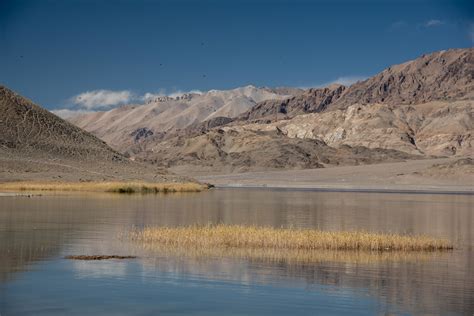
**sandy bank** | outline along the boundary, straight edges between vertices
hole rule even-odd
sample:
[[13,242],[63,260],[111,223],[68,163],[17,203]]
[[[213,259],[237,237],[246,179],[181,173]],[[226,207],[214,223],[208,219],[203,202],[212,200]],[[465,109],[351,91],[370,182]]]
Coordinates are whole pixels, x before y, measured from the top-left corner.
[[[337,190],[362,191],[403,192],[452,193],[474,194],[474,175],[472,166],[460,167],[454,165],[460,158],[444,158],[440,159],[417,160],[402,162],[355,166],[331,167],[316,169],[258,172],[253,172],[237,174],[219,175],[198,176],[197,180],[220,187],[256,187],[302,189]],[[450,168],[441,168],[437,166],[450,166]]]

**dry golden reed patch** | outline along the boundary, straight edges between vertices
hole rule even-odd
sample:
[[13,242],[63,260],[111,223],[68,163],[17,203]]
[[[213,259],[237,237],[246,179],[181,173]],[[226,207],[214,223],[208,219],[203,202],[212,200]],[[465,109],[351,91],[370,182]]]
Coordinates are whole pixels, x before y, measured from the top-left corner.
[[199,192],[207,188],[202,184],[189,182],[187,183],[165,183],[133,182],[116,182],[14,182],[0,183],[0,190],[11,191],[73,191],[96,192],[132,193],[160,193],[183,192]]
[[208,225],[206,226],[167,227],[152,227],[133,231],[129,234],[131,239],[143,244],[182,247],[193,249],[245,248],[254,249],[279,249],[308,251],[313,250],[350,250],[373,251],[432,251],[453,249],[453,245],[449,241],[425,236],[414,236],[353,231],[339,232],[322,231],[311,229],[278,228],[251,226],[229,225]]

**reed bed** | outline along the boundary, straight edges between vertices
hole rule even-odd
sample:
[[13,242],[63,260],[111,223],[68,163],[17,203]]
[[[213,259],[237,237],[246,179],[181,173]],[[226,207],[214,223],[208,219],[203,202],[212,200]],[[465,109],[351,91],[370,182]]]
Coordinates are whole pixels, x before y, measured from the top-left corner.
[[439,239],[426,236],[415,236],[375,233],[360,231],[333,232],[308,229],[280,228],[232,225],[208,225],[206,226],[164,227],[151,227],[140,230],[135,230],[130,233],[130,238],[134,241],[146,244],[164,245],[174,247],[182,247],[194,249],[244,248],[257,249],[279,249],[308,251],[313,250],[350,250],[373,251],[436,251],[453,249],[453,244],[444,239]]
[[205,189],[207,187],[202,184],[189,182],[187,183],[167,183],[131,182],[120,182],[115,182],[14,182],[0,183],[0,190],[11,191],[73,191],[96,192],[130,193],[161,193],[184,192],[199,192]]

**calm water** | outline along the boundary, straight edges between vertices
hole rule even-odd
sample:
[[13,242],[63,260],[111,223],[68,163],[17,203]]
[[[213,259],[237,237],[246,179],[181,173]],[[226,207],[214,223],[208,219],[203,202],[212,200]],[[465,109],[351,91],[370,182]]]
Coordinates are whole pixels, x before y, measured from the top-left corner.
[[[195,194],[149,195],[145,196],[103,195],[68,195],[31,197],[0,197],[0,315],[105,314],[115,315],[182,314],[222,315],[369,314],[474,314],[474,196],[358,193],[345,193],[228,189]],[[230,223],[302,227],[313,227],[325,230],[361,230],[424,234],[450,238],[460,247],[451,253],[381,258],[375,255],[361,258],[350,253],[339,259],[328,256],[315,263],[303,263],[296,261],[231,258],[206,258],[190,256],[178,256],[142,249],[120,238],[120,234],[134,227],[148,225],[176,226],[196,223]],[[137,254],[139,259],[89,262],[64,260],[63,256],[72,254]]]

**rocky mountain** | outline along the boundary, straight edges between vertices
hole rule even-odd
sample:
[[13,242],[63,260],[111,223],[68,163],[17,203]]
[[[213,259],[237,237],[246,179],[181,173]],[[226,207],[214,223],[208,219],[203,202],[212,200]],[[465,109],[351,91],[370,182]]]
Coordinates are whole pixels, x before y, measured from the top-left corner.
[[[186,123],[173,130],[171,124],[157,133],[157,127],[150,127],[149,121],[133,117],[132,113],[116,118],[119,122],[137,120],[135,126],[147,126],[135,130],[126,136],[134,141],[126,143],[117,138],[118,147],[134,158],[182,172],[234,172],[258,170],[314,168],[335,165],[371,164],[381,162],[444,156],[473,156],[472,137],[474,129],[474,110],[473,48],[448,50],[422,56],[418,59],[388,68],[375,76],[347,87],[338,85],[301,91],[296,89],[293,96],[285,98],[279,95],[260,101],[244,112],[212,111],[196,119],[187,120],[187,107],[176,111]],[[113,129],[111,133],[101,137],[107,141],[114,133]],[[93,124],[104,124],[98,121]]]
[[269,101],[260,103],[239,117],[243,120],[255,120],[268,121],[278,119],[290,118],[300,114],[320,112],[333,109],[343,109],[355,104],[363,105],[376,103],[389,105],[418,104],[434,101],[446,101],[474,99],[474,48],[467,49],[452,49],[424,55],[414,60],[398,65],[393,66],[370,78],[347,87],[337,85],[332,87],[311,89],[299,95],[280,101]]
[[262,89],[264,89],[270,92],[280,95],[297,96],[305,92],[306,90],[301,88],[289,87],[278,87],[274,88],[266,87]]
[[237,172],[276,169],[318,168],[327,165],[349,165],[366,164],[438,156],[473,156],[474,101],[467,100],[447,103],[438,101],[417,105],[403,105],[395,106],[376,104],[363,106],[354,105],[344,109],[295,116],[291,119],[268,123],[239,123],[226,124],[224,120],[208,124],[200,123],[199,128],[189,129],[184,133],[158,141],[151,140],[130,148],[130,154],[162,166],[172,168],[180,172],[195,172],[196,166],[200,166],[199,170],[210,172]]
[[246,112],[240,115],[237,119],[240,121],[253,121],[268,122],[281,119],[285,119],[293,117],[297,115],[308,113],[319,112],[324,111],[331,104],[338,100],[343,94],[347,87],[340,85],[333,85],[323,88],[312,88],[294,96],[283,100],[268,100],[259,103]]
[[342,97],[334,103],[333,108],[346,108],[354,104],[372,104],[376,103],[393,105],[406,104],[419,104],[434,101],[446,101],[474,99],[474,48],[467,49],[450,49],[424,55],[414,60],[390,67],[375,76],[352,85],[347,89]]
[[322,140],[329,146],[338,147],[343,145],[372,148],[393,149],[416,155],[435,156],[446,156],[457,155],[464,156],[473,154],[474,100],[463,100],[450,102],[435,101],[416,105],[398,105],[372,104],[364,106],[358,105],[352,105],[345,109],[338,109],[330,111],[300,115],[288,120],[284,120],[267,124],[250,124],[242,125],[242,128],[258,131],[267,131],[278,130],[288,137],[293,138]]
[[103,112],[90,113],[69,118],[69,121],[101,138],[114,148],[124,150],[148,137],[154,135],[160,138],[164,135],[218,117],[234,118],[260,102],[272,99],[285,99],[289,95],[279,94],[278,90],[273,91],[266,88],[257,88],[252,85],[231,90],[211,90],[202,94],[188,94],[177,97],[160,97],[150,100],[145,105],[130,105]]
[[153,164],[171,169],[176,172],[186,174],[191,173],[195,175],[201,173],[232,172],[263,171],[263,170],[321,168],[326,164],[335,165],[350,165],[367,164],[388,161],[400,161],[404,159],[416,159],[420,157],[395,150],[383,149],[371,149],[364,147],[341,146],[337,148],[328,146],[324,141],[316,139],[290,138],[277,129],[266,131],[252,129],[241,126],[223,126],[225,127],[212,129],[203,134],[192,137],[180,135],[160,142],[147,142],[141,145],[138,151],[132,152],[138,147],[131,147],[132,154]]
[[53,179],[66,178],[72,180],[111,179],[145,179],[159,181],[173,178],[163,170],[131,161],[120,153],[110,148],[106,143],[95,136],[60,118],[23,97],[4,87],[0,86],[0,147],[0,177],[1,181],[33,179]]
[[28,155],[41,155],[55,157],[60,156],[75,159],[87,159],[97,157],[107,160],[123,161],[128,160],[117,152],[111,149],[105,142],[73,125],[61,119],[10,90],[5,87],[0,87],[0,108],[2,115],[0,118],[0,145],[3,150],[19,151]]

